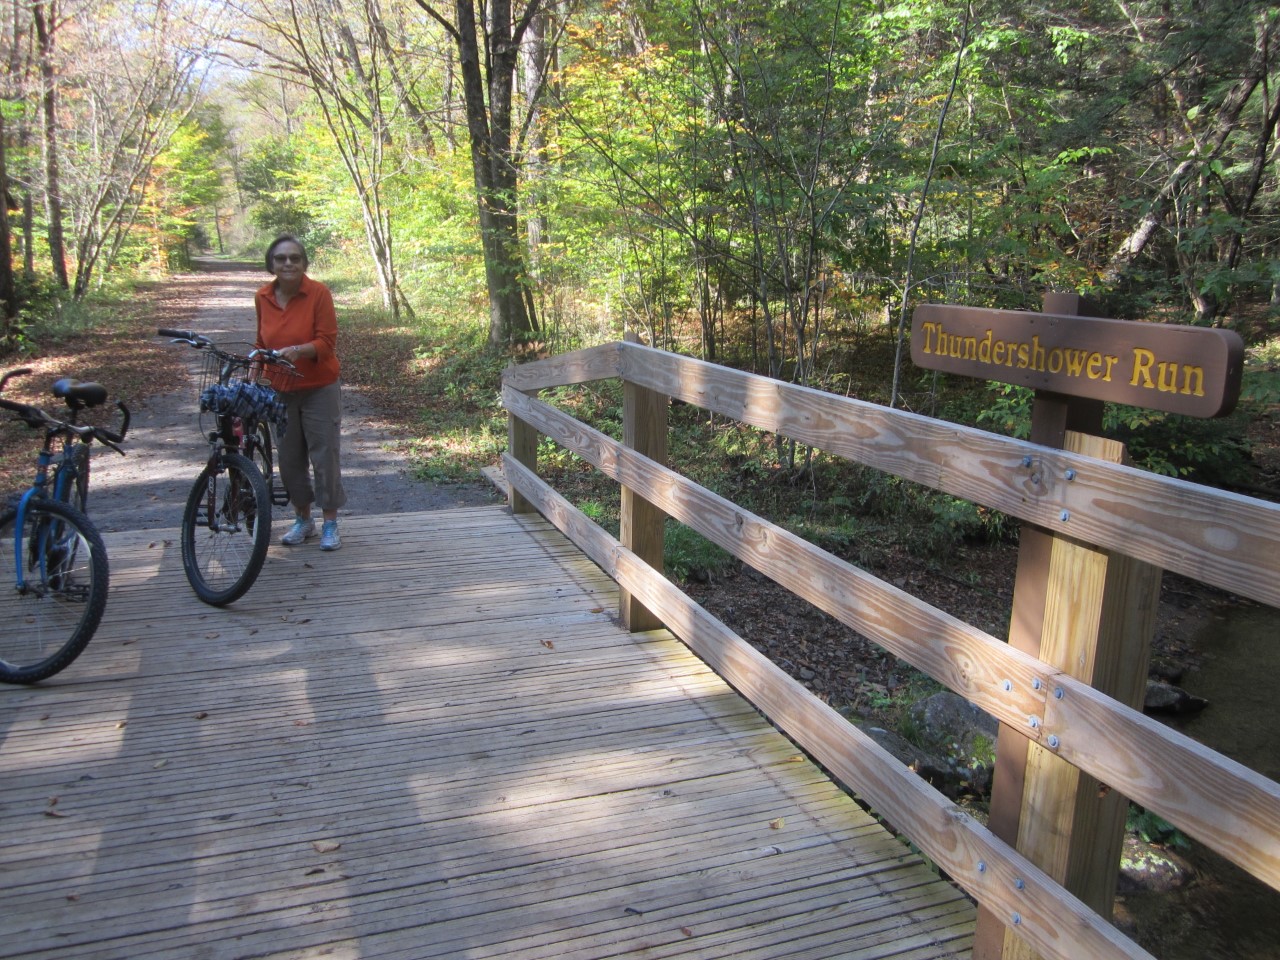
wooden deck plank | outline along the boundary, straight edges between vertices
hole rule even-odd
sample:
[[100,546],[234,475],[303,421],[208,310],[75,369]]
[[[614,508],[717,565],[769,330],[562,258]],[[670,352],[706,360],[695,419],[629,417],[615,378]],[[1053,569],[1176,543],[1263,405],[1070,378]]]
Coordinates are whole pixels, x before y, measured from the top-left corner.
[[0,910],[0,957],[99,960],[159,958],[536,958],[673,957],[968,957],[974,911],[666,631],[629,636],[617,624],[614,584],[540,520],[490,508],[346,520],[341,553],[273,546],[259,583],[230,609],[215,610],[197,602],[184,581],[175,531],[111,534],[112,596],[100,633],[74,666],[39,688],[0,688],[0,874],[7,892]]

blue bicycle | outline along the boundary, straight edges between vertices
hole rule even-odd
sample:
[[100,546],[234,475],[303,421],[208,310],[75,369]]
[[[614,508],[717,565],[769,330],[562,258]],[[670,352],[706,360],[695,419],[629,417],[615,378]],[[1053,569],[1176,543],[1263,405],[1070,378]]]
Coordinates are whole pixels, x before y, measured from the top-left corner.
[[[72,664],[93,637],[105,610],[108,590],[108,561],[102,538],[86,514],[91,443],[95,440],[119,452],[129,424],[129,410],[118,402],[123,419],[118,433],[93,425],[76,423],[81,411],[105,404],[108,391],[101,385],[63,378],[53,384],[52,395],[64,402],[70,413],[69,420],[58,420],[39,407],[0,396],[0,407],[13,412],[13,419],[45,432],[32,485],[24,492],[11,497],[0,510],[0,683],[31,684],[52,676]],[[10,379],[31,373],[27,368],[9,371],[0,378],[0,394]]]

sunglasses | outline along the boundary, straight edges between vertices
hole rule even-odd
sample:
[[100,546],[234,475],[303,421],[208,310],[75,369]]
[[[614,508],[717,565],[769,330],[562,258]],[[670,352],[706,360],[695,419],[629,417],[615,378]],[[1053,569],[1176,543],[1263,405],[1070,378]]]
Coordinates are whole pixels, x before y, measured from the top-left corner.
[[273,261],[276,263],[302,263],[304,259],[303,254],[273,254]]

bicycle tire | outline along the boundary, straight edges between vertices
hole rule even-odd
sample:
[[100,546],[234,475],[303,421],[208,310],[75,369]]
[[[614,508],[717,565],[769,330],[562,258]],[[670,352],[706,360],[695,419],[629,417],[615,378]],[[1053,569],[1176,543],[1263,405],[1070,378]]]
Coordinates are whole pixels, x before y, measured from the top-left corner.
[[246,445],[250,458],[259,469],[267,483],[268,490],[272,505],[276,507],[288,505],[289,501],[288,495],[274,467],[274,449],[270,424],[260,421],[251,435],[246,436]]
[[214,606],[223,606],[240,598],[253,585],[263,566],[270,541],[271,503],[266,482],[253,462],[239,453],[223,452],[203,470],[193,486],[184,511],[181,529],[181,552],[186,578],[201,601]]
[[22,528],[24,589],[19,590],[16,565],[17,505],[10,505],[0,512],[0,664],[0,683],[32,684],[52,676],[69,666],[84,650],[100,624],[106,605],[109,587],[109,566],[102,538],[87,516],[64,503],[37,497],[27,503]]

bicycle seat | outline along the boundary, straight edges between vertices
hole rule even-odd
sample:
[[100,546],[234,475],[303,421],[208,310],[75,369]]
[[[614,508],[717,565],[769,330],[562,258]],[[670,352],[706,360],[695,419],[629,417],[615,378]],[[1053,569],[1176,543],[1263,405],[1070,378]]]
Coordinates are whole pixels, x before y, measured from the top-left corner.
[[106,402],[108,396],[107,389],[99,383],[93,382],[84,383],[71,378],[61,378],[52,385],[52,394],[56,397],[64,400],[67,406],[72,410],[96,407]]

